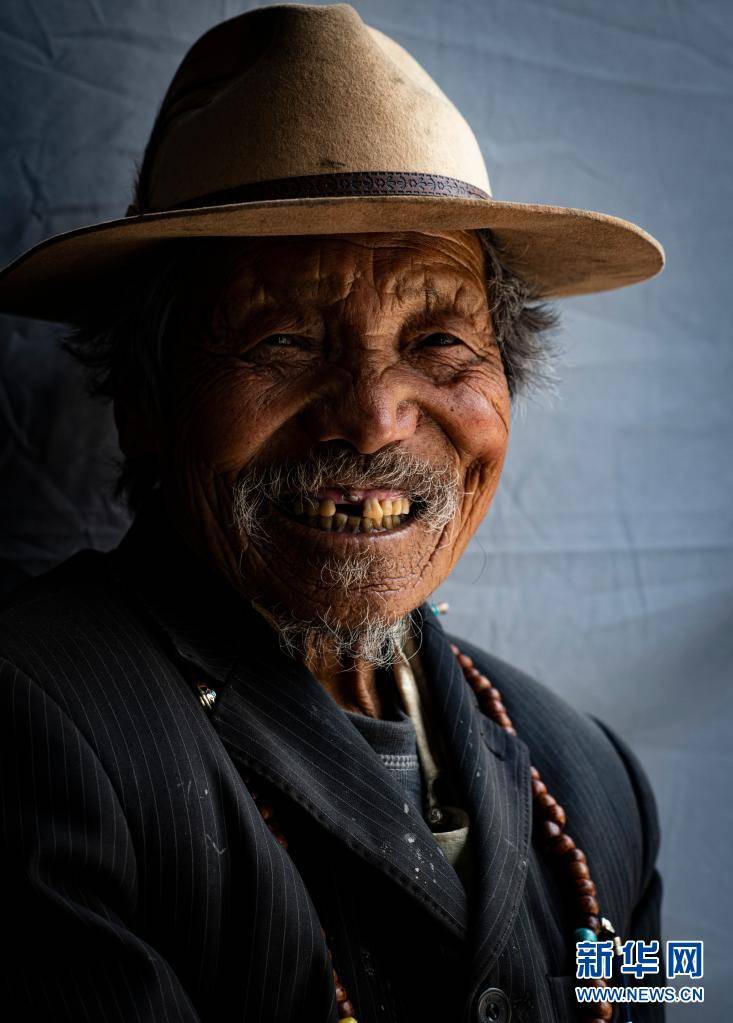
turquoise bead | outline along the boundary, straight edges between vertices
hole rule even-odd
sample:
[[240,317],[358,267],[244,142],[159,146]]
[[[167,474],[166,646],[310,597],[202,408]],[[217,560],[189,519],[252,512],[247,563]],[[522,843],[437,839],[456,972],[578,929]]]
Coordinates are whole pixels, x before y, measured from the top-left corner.
[[591,929],[582,927],[575,930],[574,933],[575,942],[588,941],[598,941],[596,934]]

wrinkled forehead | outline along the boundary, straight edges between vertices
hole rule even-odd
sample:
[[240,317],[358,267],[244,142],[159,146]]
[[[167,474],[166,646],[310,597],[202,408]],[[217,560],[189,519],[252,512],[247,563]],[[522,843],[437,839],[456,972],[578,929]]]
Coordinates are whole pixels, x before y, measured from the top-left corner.
[[353,297],[395,304],[455,302],[459,296],[470,307],[485,301],[485,252],[475,232],[457,232],[439,233],[392,233],[228,240],[222,244],[215,272],[216,304],[232,311],[271,306],[332,307]]

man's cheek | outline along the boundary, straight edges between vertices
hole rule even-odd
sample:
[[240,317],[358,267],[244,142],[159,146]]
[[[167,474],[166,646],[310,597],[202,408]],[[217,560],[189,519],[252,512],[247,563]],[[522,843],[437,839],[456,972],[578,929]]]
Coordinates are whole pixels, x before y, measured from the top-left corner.
[[470,534],[474,532],[489,509],[497,488],[508,449],[510,418],[510,405],[508,392],[503,376],[497,385],[495,378],[479,377],[463,388],[461,408],[462,414],[454,418],[453,442],[459,448],[465,471],[464,481],[465,497],[462,511],[463,529]]
[[194,395],[187,405],[181,407],[178,417],[177,443],[196,454],[198,459],[219,467],[241,467],[266,441],[278,424],[278,408],[268,397],[268,391],[239,386],[233,381],[220,380],[207,387],[205,391]]
[[508,394],[502,387],[486,386],[486,380],[474,379],[463,384],[454,392],[447,429],[454,445],[460,453],[464,463],[503,461],[509,437],[509,403]]

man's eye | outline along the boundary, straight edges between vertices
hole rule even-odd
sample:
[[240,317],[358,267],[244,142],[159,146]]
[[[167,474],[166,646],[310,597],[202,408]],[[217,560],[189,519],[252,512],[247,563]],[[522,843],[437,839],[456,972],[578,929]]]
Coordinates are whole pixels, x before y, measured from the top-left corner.
[[311,339],[297,334],[274,333],[246,346],[239,357],[246,362],[268,364],[295,362],[301,355],[311,352],[313,347]]
[[250,357],[256,358],[257,356],[264,357],[269,353],[277,352],[285,350],[293,350],[297,353],[310,351],[312,344],[309,338],[295,334],[275,333],[261,339],[249,349]]
[[287,347],[296,344],[299,340],[296,336],[287,334],[277,333],[264,338],[258,342],[258,347]]
[[420,344],[421,347],[448,347],[463,344],[460,338],[448,333],[438,332],[423,338]]

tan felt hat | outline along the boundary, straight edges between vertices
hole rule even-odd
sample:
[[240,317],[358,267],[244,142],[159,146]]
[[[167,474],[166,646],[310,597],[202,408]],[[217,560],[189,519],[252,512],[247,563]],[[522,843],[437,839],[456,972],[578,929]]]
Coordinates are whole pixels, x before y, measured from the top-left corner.
[[174,238],[446,230],[490,228],[517,269],[547,298],[601,291],[636,283],[661,272],[664,250],[653,237],[629,221],[587,210],[493,200],[487,172],[477,141],[466,121],[420,65],[392,39],[365,25],[351,5],[305,6],[287,4],[256,9],[215,26],[193,45],[183,60],[165,96],[146,150],[134,203],[124,218],[64,233],[36,245],[0,273],[0,311],[72,323],[89,298],[153,245]]

